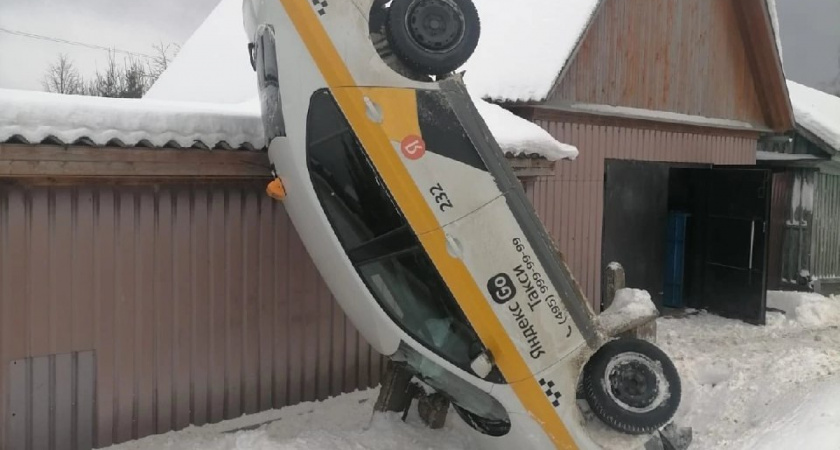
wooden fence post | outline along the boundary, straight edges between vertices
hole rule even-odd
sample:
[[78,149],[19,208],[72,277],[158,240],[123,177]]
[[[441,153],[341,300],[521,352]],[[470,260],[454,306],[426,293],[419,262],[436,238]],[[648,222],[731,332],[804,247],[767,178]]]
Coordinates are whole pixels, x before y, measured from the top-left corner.
[[[611,306],[618,291],[626,287],[626,276],[624,268],[620,263],[612,262],[607,267],[605,277],[605,293],[602,304],[602,311]],[[656,320],[652,320],[638,327],[620,334],[621,337],[632,337],[645,340],[652,342],[656,342]]]
[[422,421],[431,429],[439,429],[444,426],[450,404],[447,398],[438,393],[426,394],[422,388],[412,383],[413,374],[407,369],[405,363],[394,362],[389,360],[387,364],[387,369],[382,381],[380,391],[374,408],[375,412],[402,412],[404,421],[414,399],[418,397],[418,413]]

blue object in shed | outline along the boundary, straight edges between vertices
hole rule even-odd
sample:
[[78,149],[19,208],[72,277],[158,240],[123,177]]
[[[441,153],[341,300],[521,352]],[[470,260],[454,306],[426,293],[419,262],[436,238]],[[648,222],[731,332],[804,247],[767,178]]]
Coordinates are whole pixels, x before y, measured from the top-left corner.
[[686,231],[689,213],[673,211],[668,214],[665,272],[665,282],[663,304],[664,306],[674,308],[682,308],[685,306],[683,297],[684,287]]

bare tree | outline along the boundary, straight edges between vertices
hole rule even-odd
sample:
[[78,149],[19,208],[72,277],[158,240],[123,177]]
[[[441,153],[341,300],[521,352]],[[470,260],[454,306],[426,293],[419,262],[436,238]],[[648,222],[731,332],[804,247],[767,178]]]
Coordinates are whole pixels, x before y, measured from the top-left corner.
[[114,51],[108,53],[107,63],[103,71],[97,70],[92,79],[87,82],[85,90],[85,95],[105,97],[122,97],[123,84],[123,69],[118,65]]
[[118,98],[141,98],[150,87],[155,78],[150,74],[151,68],[148,64],[134,58],[126,58],[122,63],[118,63],[114,52],[110,52],[104,71],[97,70],[94,77],[86,84],[85,95]]
[[177,44],[160,44],[154,46],[155,55],[146,60],[133,57],[129,57],[120,62],[116,59],[116,51],[109,51],[106,66],[101,70],[97,69],[94,75],[88,79],[81,77],[73,64],[66,55],[60,55],[58,61],[50,67],[44,77],[43,86],[46,91],[68,94],[79,94],[93,96],[123,98],[139,98],[143,96],[159,77],[169,66],[180,48]]
[[[832,89],[830,93],[831,93],[836,96],[840,97],[840,73],[839,71],[838,74],[836,78],[834,79]],[[840,71],[840,49],[838,49],[838,70]]]
[[66,54],[60,54],[57,61],[49,66],[42,80],[42,85],[45,91],[63,94],[80,94],[84,93],[84,83],[78,71],[73,63]]
[[180,46],[174,43],[164,44],[162,42],[153,46],[155,53],[149,64],[149,71],[155,80],[165,71],[166,71],[173,60],[180,50]]
[[838,49],[837,59],[838,65],[838,75],[834,79],[834,80],[830,82],[825,85],[825,91],[830,94],[840,97],[840,49]]

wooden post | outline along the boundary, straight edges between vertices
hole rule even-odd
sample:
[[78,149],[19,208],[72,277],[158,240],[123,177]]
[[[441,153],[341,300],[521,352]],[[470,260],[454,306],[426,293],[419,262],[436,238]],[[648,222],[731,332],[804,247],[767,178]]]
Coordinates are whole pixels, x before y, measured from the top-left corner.
[[610,307],[615,297],[617,292],[625,287],[626,281],[625,271],[620,263],[612,262],[607,266],[605,279],[606,287],[601,306],[601,311],[602,311]]
[[413,374],[407,370],[404,363],[396,363],[389,360],[387,364],[387,369],[382,381],[378,398],[373,409],[378,412],[404,412],[410,407],[413,396],[411,381]]
[[427,426],[431,429],[442,429],[445,424],[446,419],[450,404],[449,399],[438,393],[434,393],[427,395],[421,395],[418,404],[418,412],[420,417]]
[[407,369],[405,363],[396,363],[389,360],[386,371],[374,409],[377,412],[401,412],[404,421],[414,399],[419,397],[418,406],[418,412],[422,421],[431,429],[441,429],[445,423],[450,404],[448,400],[442,395],[437,393],[427,394],[419,387],[412,383],[413,374]]
[[[614,262],[609,264],[606,270],[605,283],[605,293],[602,305],[602,311],[609,307],[613,302],[618,291],[626,287],[626,275],[623,267],[620,263]],[[621,337],[631,337],[645,340],[652,342],[656,342],[656,320],[652,320],[633,329],[620,334]]]

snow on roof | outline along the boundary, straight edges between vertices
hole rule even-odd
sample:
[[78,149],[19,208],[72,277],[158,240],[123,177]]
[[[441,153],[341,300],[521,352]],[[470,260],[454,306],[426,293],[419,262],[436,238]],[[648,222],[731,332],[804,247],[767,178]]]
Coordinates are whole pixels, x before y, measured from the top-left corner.
[[821,139],[835,150],[840,151],[840,98],[800,84],[793,81],[787,80],[788,87],[797,123]]
[[465,80],[472,92],[481,97],[497,101],[510,101],[523,102],[544,100],[572,55],[601,0],[535,0],[521,1],[499,0],[474,0],[481,19],[482,32],[479,44],[474,54],[464,67],[466,71]]
[[252,70],[247,50],[248,39],[243,26],[242,0],[222,0],[193,34],[181,49],[177,57],[143,98],[152,99],[225,103],[241,103],[257,96],[255,76]]
[[[248,40],[243,30],[241,0],[222,0],[216,8],[185,44],[178,56],[145,97],[146,99],[181,100],[221,104],[248,101],[255,105],[258,95],[255,77],[246,52]],[[577,157],[577,148],[557,142],[544,130],[538,126],[498,107],[476,101],[477,107],[504,151],[514,155],[535,155],[554,160]],[[477,0],[480,6],[482,2],[490,4],[499,0]]]
[[157,147],[171,146],[173,142],[182,147],[204,146],[212,148],[218,146],[263,148],[264,138],[258,105],[245,104],[235,105],[220,105],[150,100],[124,99],[63,95],[40,92],[0,89],[0,143],[17,137],[32,143],[39,143],[49,138],[57,139],[63,143],[72,144],[84,138],[99,146],[112,145],[117,141],[126,146],[135,146],[143,141]]
[[[255,102],[236,104],[220,104],[155,100],[119,99],[63,95],[39,92],[0,89],[0,142],[21,138],[27,142],[36,143],[52,138],[68,145],[85,139],[98,146],[114,145],[135,146],[144,141],[155,147],[171,146],[173,142],[181,147],[192,147],[199,144],[208,147],[224,146],[263,148],[264,140],[259,104]],[[504,151],[514,155],[540,155],[549,160],[574,159],[578,153],[576,148],[556,141],[543,129],[498,106],[476,99],[477,107]]]
[[536,124],[521,118],[500,106],[487,102],[475,96],[473,100],[477,109],[487,124],[492,134],[505,153],[517,156],[527,156],[532,155],[541,156],[551,161],[566,159],[575,160],[579,153],[577,147],[559,142],[545,130]]

